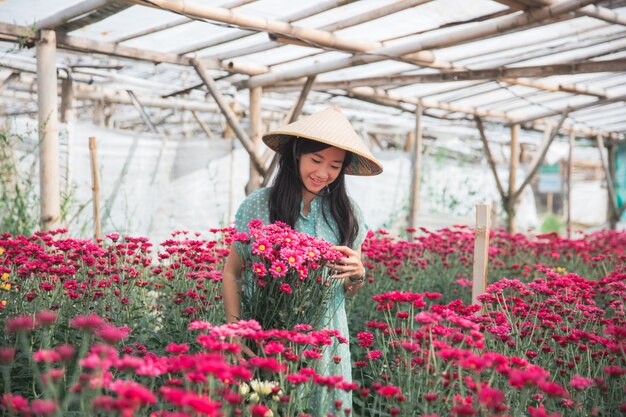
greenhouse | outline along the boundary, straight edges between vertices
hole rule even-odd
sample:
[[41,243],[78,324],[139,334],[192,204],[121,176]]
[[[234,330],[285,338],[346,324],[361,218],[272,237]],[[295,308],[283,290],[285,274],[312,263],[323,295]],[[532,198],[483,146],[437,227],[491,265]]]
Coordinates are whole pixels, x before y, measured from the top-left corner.
[[626,29],[626,0],[0,0],[0,372],[0,409],[3,415],[242,416],[617,416],[626,414]]

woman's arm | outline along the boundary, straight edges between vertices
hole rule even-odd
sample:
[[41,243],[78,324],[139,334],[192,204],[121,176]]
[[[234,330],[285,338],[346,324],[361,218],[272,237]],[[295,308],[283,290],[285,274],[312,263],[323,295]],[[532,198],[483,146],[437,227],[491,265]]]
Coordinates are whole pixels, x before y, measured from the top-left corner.
[[236,250],[234,244],[232,244],[222,274],[222,290],[223,300],[227,323],[236,322],[240,320],[241,312],[241,282],[240,284],[242,261]]
[[346,246],[336,246],[333,248],[343,253],[345,257],[338,263],[330,267],[339,272],[333,277],[339,279],[343,279],[344,283],[344,289],[347,296],[354,296],[364,284],[365,273],[365,269],[362,263],[361,256],[361,249],[354,250]]

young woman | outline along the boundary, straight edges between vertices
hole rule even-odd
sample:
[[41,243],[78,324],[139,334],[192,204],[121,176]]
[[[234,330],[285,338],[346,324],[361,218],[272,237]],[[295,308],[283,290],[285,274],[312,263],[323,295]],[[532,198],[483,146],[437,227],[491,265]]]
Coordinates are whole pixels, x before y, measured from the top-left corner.
[[[237,211],[235,223],[236,230],[248,232],[247,226],[251,219],[260,219],[266,224],[279,220],[288,224],[297,231],[306,233],[334,244],[336,249],[344,253],[344,258],[332,268],[336,270],[334,278],[343,281],[343,285],[335,285],[336,291],[324,313],[323,328],[339,330],[344,337],[348,338],[348,326],[344,303],[345,296],[355,294],[363,285],[365,270],[362,263],[360,247],[367,233],[359,207],[347,195],[344,179],[345,175],[376,175],[382,172],[382,166],[372,155],[338,108],[332,107],[263,135],[263,142],[280,155],[277,174],[271,187],[259,190],[248,196]],[[223,297],[227,321],[234,322],[240,319],[242,285],[244,290],[249,290],[252,272],[244,269],[242,278],[242,266],[250,255],[243,245],[234,244],[227,259],[223,273]],[[336,344],[324,350],[322,359],[318,365],[318,372],[325,375],[341,375],[347,381],[351,381],[351,362],[349,344]],[[320,391],[310,403],[309,413],[316,416],[334,412],[335,401],[340,399],[343,408],[352,408],[351,393],[335,392],[328,395]]]

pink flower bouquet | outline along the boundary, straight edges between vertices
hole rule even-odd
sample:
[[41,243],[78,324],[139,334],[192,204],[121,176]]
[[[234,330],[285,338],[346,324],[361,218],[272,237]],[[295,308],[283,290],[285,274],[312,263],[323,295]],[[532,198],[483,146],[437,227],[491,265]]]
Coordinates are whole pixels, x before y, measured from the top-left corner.
[[249,234],[239,233],[234,236],[235,240],[247,246],[250,254],[245,268],[252,272],[252,282],[246,282],[242,296],[242,319],[246,320],[253,319],[259,322],[264,329],[291,329],[298,324],[308,324],[314,327],[319,327],[337,286],[343,281],[331,278],[332,271],[327,265],[343,257],[340,251],[333,250],[333,244],[293,230],[287,224],[280,222],[264,225],[261,220],[256,219],[249,222]]

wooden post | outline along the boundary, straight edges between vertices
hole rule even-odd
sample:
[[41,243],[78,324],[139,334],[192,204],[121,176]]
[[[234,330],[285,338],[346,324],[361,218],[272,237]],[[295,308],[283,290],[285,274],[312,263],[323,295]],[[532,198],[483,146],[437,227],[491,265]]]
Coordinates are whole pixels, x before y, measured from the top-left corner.
[[[250,88],[249,95],[249,99],[250,135],[252,140],[254,152],[257,156],[260,154],[262,130],[261,107],[262,87]],[[250,168],[249,180],[245,188],[246,195],[248,195],[260,188],[261,184],[261,175],[254,165],[253,161],[251,159]]]
[[472,304],[479,304],[478,300],[478,296],[484,293],[486,289],[487,283],[488,253],[489,246],[490,220],[490,206],[487,204],[476,206],[476,232],[474,248],[473,276],[472,295]]
[[567,222],[566,226],[568,239],[571,239],[572,217],[571,219],[572,196],[572,185],[573,151],[575,143],[575,133],[571,130],[569,136],[569,141],[568,158],[566,171],[567,179],[567,209],[566,213],[567,217]]
[[420,202],[419,198],[420,188],[420,182],[422,159],[423,138],[421,118],[422,120],[423,107],[420,101],[416,107],[415,114],[416,125],[415,126],[415,139],[413,143],[412,156],[412,178],[409,199],[410,206],[409,212],[408,227],[416,229],[417,227],[417,219],[419,212]]
[[609,226],[611,230],[615,230],[617,226],[617,222],[619,221],[622,212],[619,210],[617,198],[617,191],[615,188],[615,159],[616,157],[615,152],[616,150],[613,141],[607,141],[606,150],[607,148],[607,167],[610,174],[613,190],[613,200],[615,203],[615,209],[612,216],[610,220]]
[[507,230],[510,234],[515,232],[515,207],[516,199],[513,198],[516,190],[516,176],[519,159],[519,140],[520,124],[513,124],[511,128],[510,157],[509,172],[509,182],[507,206],[506,208],[507,212]]
[[605,175],[609,201],[609,226],[613,231],[616,226],[616,220],[619,213],[619,210],[617,206],[617,200],[613,177],[613,169],[611,165],[613,163],[610,148],[607,152],[607,159],[605,160],[604,154],[605,148],[602,134],[597,134],[596,139],[600,155],[601,161]]
[[554,210],[553,209],[553,194],[552,192],[548,192],[546,196],[546,199],[547,213],[552,214],[553,214]]
[[40,169],[40,200],[41,204],[40,219],[41,230],[52,230],[60,227],[60,219],[61,215],[60,202],[59,148],[58,127],[56,58],[56,35],[55,31],[41,30],[40,38],[36,43],[37,68],[38,106],[38,119],[40,147],[39,155]]
[[99,180],[97,160],[97,156],[96,137],[89,137],[89,147],[91,164],[92,180],[92,189],[93,195],[92,199],[93,203],[94,232],[94,238],[98,240],[102,239],[101,223],[100,218],[100,201]]
[[73,138],[75,117],[74,100],[74,91],[72,78],[69,77],[62,80],[61,85],[61,109],[60,116],[61,122],[65,123],[67,139],[66,152],[65,181],[65,194],[69,193],[72,181],[72,176],[73,154],[72,150],[73,146]]

